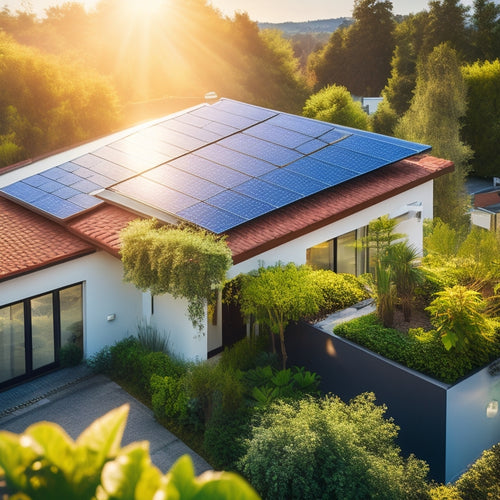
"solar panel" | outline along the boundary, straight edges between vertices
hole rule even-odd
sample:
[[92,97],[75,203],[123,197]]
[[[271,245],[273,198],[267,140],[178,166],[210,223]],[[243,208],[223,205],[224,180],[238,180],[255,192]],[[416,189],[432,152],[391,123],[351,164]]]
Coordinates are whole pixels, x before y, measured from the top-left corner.
[[313,139],[294,149],[305,155],[307,155],[324,147],[328,144],[318,139]]
[[196,116],[191,113],[185,113],[177,116],[176,119],[177,120],[181,122],[185,123],[198,127],[202,128],[206,126],[211,123],[209,120]]
[[60,183],[49,179],[47,179],[45,183],[39,185],[38,188],[43,191],[47,193],[51,193],[61,188],[62,186]]
[[132,176],[135,173],[131,170],[108,161],[91,154],[89,154],[73,161],[81,163],[84,166],[86,166],[96,174],[102,175],[112,180],[112,183],[118,182],[126,179]]
[[211,122],[205,126],[206,130],[212,131],[221,135],[222,136],[227,136],[232,134],[238,132],[238,129],[231,127],[227,125],[215,122]]
[[303,134],[308,135],[313,138],[317,138],[334,128],[335,127],[331,124],[294,115],[284,114],[280,114],[270,119],[267,123],[294,131],[298,131]]
[[136,138],[134,133],[133,135],[119,141],[116,141],[110,144],[110,147],[137,158],[141,163],[145,165],[145,168],[161,164],[167,161],[171,158],[170,155],[164,154],[149,146],[147,140],[143,140],[140,136]]
[[296,201],[301,198],[300,194],[264,181],[260,179],[254,178],[246,182],[235,187],[234,191],[241,193],[261,201],[268,203],[277,208]]
[[55,167],[50,169],[43,172],[43,176],[53,180],[57,180],[62,177],[68,175],[68,172],[63,169],[59,167]]
[[47,182],[48,178],[38,174],[27,178],[22,181],[33,187],[37,187]]
[[276,115],[279,112],[244,103],[226,99],[222,99],[216,103],[211,107],[245,117],[260,121],[266,120]]
[[147,205],[165,211],[170,214],[175,213],[199,202],[198,200],[184,193],[179,192],[157,183],[142,176],[138,176],[123,182],[111,188],[112,191],[122,194]]
[[210,198],[205,202],[209,204],[225,210],[248,220],[257,217],[274,209],[272,205],[259,200],[257,200],[233,191],[226,190]]
[[52,193],[55,196],[62,199],[68,199],[81,193],[77,190],[66,186],[62,186],[57,190]]
[[212,144],[196,152],[196,155],[205,158],[214,162],[231,168],[248,175],[257,177],[266,173],[274,169],[275,167],[269,163],[233,150],[223,147],[218,143],[216,144]]
[[329,187],[329,184],[294,172],[286,167],[282,169],[277,169],[261,177],[261,179],[280,186],[305,196],[318,192]]
[[[32,205],[37,208],[58,218],[63,219],[77,214],[82,211],[82,206],[75,204],[68,200],[62,199],[51,194],[43,194],[45,195],[35,200]],[[93,203],[98,204],[100,201],[93,198]]]
[[232,127],[238,130],[242,130],[255,124],[259,120],[248,118],[244,116],[240,116],[217,109],[213,106],[202,107],[192,111],[193,115],[215,122]]
[[226,188],[230,188],[249,180],[250,177],[240,172],[198,156],[194,154],[191,154],[171,161],[169,164],[197,176],[220,185]]
[[163,126],[171,130],[175,130],[176,131],[201,140],[205,142],[213,142],[219,140],[223,135],[215,133],[215,132],[194,126],[183,122],[177,119],[172,119],[162,123],[162,127]]
[[247,220],[237,215],[207,204],[203,202],[199,203],[191,206],[177,213],[178,216],[186,220],[194,223],[203,228],[218,234],[222,233],[227,230],[243,223]]
[[333,129],[328,132],[320,136],[320,140],[328,144],[343,140],[350,136],[352,134],[349,134],[344,131],[342,131],[337,129]]
[[356,172],[344,168],[320,161],[310,157],[305,157],[285,167],[285,170],[290,171],[315,180],[318,182],[326,184],[327,187],[333,186],[357,176]]
[[306,135],[269,124],[267,121],[263,123],[260,123],[246,130],[245,134],[279,145],[284,146],[288,148],[295,149],[304,144],[310,141],[310,137]]
[[2,188],[1,191],[17,199],[26,203],[32,203],[46,194],[45,192],[37,188],[31,186],[24,182],[20,181]]
[[141,160],[133,156],[113,148],[109,146],[105,146],[93,152],[94,155],[126,168],[135,172],[139,172],[148,168],[145,166],[146,160]]
[[319,160],[357,172],[359,174],[368,172],[387,164],[384,160],[348,150],[339,146],[338,144],[333,144],[323,149],[311,154],[311,157]]
[[221,186],[176,168],[171,165],[163,165],[146,172],[143,176],[170,188],[190,195],[198,200],[203,200],[221,192],[224,188]]
[[219,144],[223,146],[270,163],[277,166],[283,166],[296,160],[302,156],[301,154],[296,151],[259,139],[241,133],[221,140]]

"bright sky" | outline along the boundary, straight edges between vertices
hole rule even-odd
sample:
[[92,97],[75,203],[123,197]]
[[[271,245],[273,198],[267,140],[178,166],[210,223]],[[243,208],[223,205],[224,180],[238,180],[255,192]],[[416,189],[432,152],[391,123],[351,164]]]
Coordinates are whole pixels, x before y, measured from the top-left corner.
[[[236,10],[247,12],[252,20],[266,22],[303,21],[351,16],[354,0],[227,0],[212,0],[212,5],[222,11],[225,15],[232,16]],[[0,0],[0,7],[7,6],[14,12],[18,10],[26,10],[30,6],[35,13],[42,15],[47,7],[64,3],[69,0]],[[393,0],[393,13],[398,14],[415,13],[428,8],[428,0]],[[98,0],[77,0],[91,8],[96,4]],[[462,0],[463,5],[472,5],[473,0]],[[147,2],[150,0],[136,0]]]

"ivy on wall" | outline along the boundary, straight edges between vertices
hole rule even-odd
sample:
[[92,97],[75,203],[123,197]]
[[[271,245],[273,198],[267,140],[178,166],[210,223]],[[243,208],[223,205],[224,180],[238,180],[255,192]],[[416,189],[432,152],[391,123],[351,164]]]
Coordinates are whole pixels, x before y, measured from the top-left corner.
[[203,230],[187,226],[182,227],[161,225],[154,219],[132,221],[121,233],[121,255],[124,268],[124,279],[143,291],[149,290],[153,295],[169,294],[176,298],[182,297],[188,300],[188,316],[196,328],[202,329],[205,312],[205,306],[213,296],[213,290],[221,286],[225,279],[226,273],[232,264],[231,251],[223,238]]

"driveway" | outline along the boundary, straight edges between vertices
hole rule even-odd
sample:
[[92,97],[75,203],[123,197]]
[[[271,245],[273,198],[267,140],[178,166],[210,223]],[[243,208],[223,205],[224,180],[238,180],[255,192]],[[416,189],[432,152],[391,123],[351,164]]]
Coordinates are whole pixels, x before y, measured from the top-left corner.
[[127,403],[130,408],[122,443],[122,447],[132,442],[147,440],[150,444],[150,455],[152,461],[164,474],[179,457],[188,453],[192,458],[197,475],[211,469],[210,465],[175,436],[156,421],[151,410],[141,403],[104,375],[94,375],[82,368],[61,370],[4,392],[0,392],[0,430],[6,430],[20,434],[31,424],[41,421],[57,422],[74,439],[96,419],[111,410]]

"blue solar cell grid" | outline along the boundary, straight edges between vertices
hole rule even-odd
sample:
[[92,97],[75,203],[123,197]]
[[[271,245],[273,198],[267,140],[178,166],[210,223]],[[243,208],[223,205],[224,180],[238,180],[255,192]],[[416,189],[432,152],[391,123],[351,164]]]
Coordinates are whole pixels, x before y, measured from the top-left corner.
[[387,164],[387,161],[352,151],[347,150],[341,147],[337,144],[333,144],[323,149],[311,154],[311,157],[323,161],[332,165],[342,167],[355,172],[359,174],[369,172]]
[[335,167],[330,164],[320,161],[310,157],[304,157],[304,158],[286,167],[285,169],[310,178],[327,185],[328,187],[333,186],[357,176],[357,173],[341,167]]
[[282,169],[277,169],[261,177],[261,179],[273,184],[280,186],[301,194],[301,195],[306,196],[316,193],[329,187],[329,184],[294,172],[286,167]]
[[226,190],[215,196],[205,201],[207,203],[237,215],[247,220],[255,218],[274,209],[274,207],[264,202],[241,194],[233,191]]
[[241,130],[256,124],[258,120],[236,115],[217,109],[213,106],[208,107],[203,107],[191,112],[196,116],[215,122],[232,127],[237,130]]
[[309,136],[313,138],[317,138],[334,128],[334,125],[293,115],[279,114],[268,121],[269,124],[275,125],[289,130],[296,131]]
[[196,224],[203,228],[219,234],[229,229],[246,222],[246,219],[208,204],[201,202],[176,213],[178,216],[190,222],[196,221]]
[[224,99],[214,104],[212,108],[225,111],[232,114],[241,116],[252,119],[256,121],[263,121],[277,115],[278,112],[271,110],[235,101],[227,100]]
[[291,149],[295,149],[311,140],[309,136],[269,124],[267,122],[261,123],[245,131],[245,134],[267,141],[277,145],[283,146]]
[[301,198],[300,194],[264,181],[256,178],[254,178],[246,182],[235,187],[234,190],[238,192],[266,203],[268,203],[276,208],[278,208],[293,202]]

